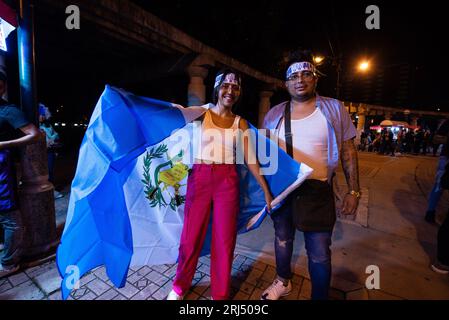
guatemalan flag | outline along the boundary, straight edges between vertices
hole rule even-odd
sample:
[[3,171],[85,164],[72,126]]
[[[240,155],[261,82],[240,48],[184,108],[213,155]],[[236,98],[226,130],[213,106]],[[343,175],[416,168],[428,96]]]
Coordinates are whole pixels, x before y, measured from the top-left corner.
[[[166,102],[138,96],[107,85],[97,104],[81,145],[76,173],[71,188],[71,192],[65,227],[57,253],[57,266],[62,279],[61,286],[63,299],[67,298],[79,277],[96,267],[104,265],[108,276],[116,287],[124,287],[129,266],[176,263],[183,222],[183,212],[188,172],[193,163],[195,127],[195,120],[207,110],[207,106],[186,108]],[[254,136],[253,143],[274,199],[272,206],[274,211],[286,196],[301,184],[312,170],[308,167],[293,160],[272,141],[260,134],[251,126]],[[238,167],[240,179],[240,209],[238,226],[240,234],[258,227],[266,215],[264,193],[245,165],[241,163]],[[208,254],[209,243],[207,235],[202,254]],[[275,157],[278,161],[264,161]],[[259,155],[266,154],[266,159]]]

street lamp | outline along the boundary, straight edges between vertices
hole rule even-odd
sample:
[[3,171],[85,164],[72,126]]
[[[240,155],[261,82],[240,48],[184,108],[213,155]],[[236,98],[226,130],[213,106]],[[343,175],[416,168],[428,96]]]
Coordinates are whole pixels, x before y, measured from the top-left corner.
[[370,69],[370,65],[369,61],[363,60],[365,61],[360,62],[358,68],[360,71],[364,72],[368,71],[369,67]]
[[320,65],[324,60],[325,58],[322,56],[314,56],[313,59],[316,65]]

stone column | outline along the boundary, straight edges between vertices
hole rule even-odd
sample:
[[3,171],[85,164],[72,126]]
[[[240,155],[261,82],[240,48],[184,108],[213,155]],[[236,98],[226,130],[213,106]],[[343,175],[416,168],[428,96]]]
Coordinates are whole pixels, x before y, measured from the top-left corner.
[[259,94],[260,99],[259,103],[259,107],[258,112],[259,110],[258,124],[258,128],[261,128],[263,123],[264,118],[267,112],[269,111],[271,103],[270,100],[273,94],[273,91],[261,91]]
[[349,105],[348,110],[348,112],[350,115],[356,112],[357,112],[357,110],[360,105],[360,103],[352,103],[352,101]]
[[187,68],[188,73],[190,77],[190,82],[188,88],[188,106],[197,106],[201,105],[205,103],[206,93],[206,88],[204,84],[204,80],[208,74],[208,70],[202,66],[198,66],[192,65]]
[[366,116],[367,112],[365,107],[361,105],[357,108],[357,134],[356,141],[355,141],[357,145],[360,144],[360,140],[361,134],[364,130],[365,128]]
[[58,244],[56,231],[55,212],[53,186],[48,180],[47,154],[45,136],[41,135],[38,142],[21,148],[21,184],[19,188],[19,200],[23,223],[25,228],[23,243],[23,258],[26,260],[39,256],[46,253]]
[[358,117],[357,126],[357,131],[360,132],[364,130],[365,128],[366,117],[367,113],[365,108],[359,108],[358,112],[357,113]]

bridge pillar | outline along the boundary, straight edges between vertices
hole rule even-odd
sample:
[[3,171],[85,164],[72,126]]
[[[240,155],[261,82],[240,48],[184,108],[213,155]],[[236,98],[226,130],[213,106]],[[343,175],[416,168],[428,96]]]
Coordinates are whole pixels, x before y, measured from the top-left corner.
[[361,133],[364,131],[365,127],[367,111],[365,106],[362,106],[361,103],[357,109],[357,129],[356,144],[358,144],[360,143]]
[[206,88],[204,84],[204,80],[208,73],[208,69],[203,66],[198,66],[192,65],[187,68],[187,71],[190,77],[190,82],[188,86],[188,106],[197,106],[205,104],[206,92]]
[[365,127],[367,111],[365,107],[359,107],[357,113],[358,118],[357,125],[357,130],[359,133],[363,131],[364,131]]

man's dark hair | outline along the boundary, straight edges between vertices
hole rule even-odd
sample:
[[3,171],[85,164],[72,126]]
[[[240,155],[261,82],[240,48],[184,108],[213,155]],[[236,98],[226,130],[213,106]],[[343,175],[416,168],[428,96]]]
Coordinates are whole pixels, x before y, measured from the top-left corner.
[[[212,102],[217,105],[218,99],[218,95],[220,88],[221,85],[225,79],[227,74],[234,74],[239,83],[241,87],[242,79],[242,77],[240,73],[232,69],[228,68],[220,70],[217,74],[216,77],[222,74],[220,81],[216,87],[215,85],[212,95]],[[233,108],[234,109],[237,104],[241,101],[242,88],[241,88],[240,89],[240,95]]]
[[296,49],[298,50],[291,51],[288,55],[284,61],[286,61],[286,64],[283,69],[284,73],[283,74],[284,78],[287,71],[287,70],[293,63],[300,62],[309,62],[315,65],[312,52],[311,50],[301,49]]

